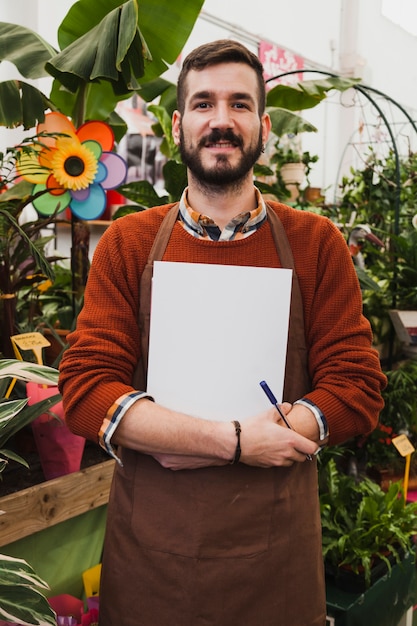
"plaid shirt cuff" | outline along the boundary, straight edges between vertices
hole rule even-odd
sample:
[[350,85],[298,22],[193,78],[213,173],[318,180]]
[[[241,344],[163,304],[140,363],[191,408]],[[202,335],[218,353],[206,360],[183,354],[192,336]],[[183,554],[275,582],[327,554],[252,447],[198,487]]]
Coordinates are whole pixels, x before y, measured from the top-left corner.
[[118,456],[111,442],[112,437],[117,428],[128,409],[136,402],[141,399],[147,398],[153,401],[153,398],[145,392],[134,392],[125,394],[117,399],[110,408],[101,426],[99,433],[99,443],[102,448],[122,466],[121,460]]
[[324,415],[320,409],[310,400],[306,398],[299,399],[294,404],[302,405],[310,409],[315,417],[319,427],[319,431],[320,435],[319,439],[322,441],[326,439],[329,435],[329,431],[327,421]]

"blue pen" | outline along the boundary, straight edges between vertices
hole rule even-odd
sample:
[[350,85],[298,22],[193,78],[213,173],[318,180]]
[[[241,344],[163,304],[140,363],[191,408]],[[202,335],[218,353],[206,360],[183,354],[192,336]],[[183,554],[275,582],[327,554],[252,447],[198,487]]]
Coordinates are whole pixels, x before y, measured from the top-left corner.
[[[272,405],[275,407],[283,421],[287,427],[287,428],[292,429],[292,428],[279,406],[276,398],[272,391],[266,382],[261,380],[260,385],[267,396]],[[312,457],[309,453],[305,456],[308,460],[312,461]]]

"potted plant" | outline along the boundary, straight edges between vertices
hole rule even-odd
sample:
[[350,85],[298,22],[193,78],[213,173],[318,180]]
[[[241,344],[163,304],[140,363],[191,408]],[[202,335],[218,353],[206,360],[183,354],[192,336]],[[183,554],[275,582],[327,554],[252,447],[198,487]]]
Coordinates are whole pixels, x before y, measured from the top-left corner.
[[0,155],[0,319],[3,329],[0,350],[3,356],[11,358],[13,354],[10,337],[18,332],[18,303],[30,297],[40,280],[53,279],[52,264],[61,257],[54,255],[47,255],[47,244],[53,239],[53,234],[47,229],[55,220],[55,214],[42,218],[25,217],[25,212],[33,199],[32,186],[24,181],[16,182],[16,167],[22,151],[31,150],[28,144],[37,140],[32,137],[15,148],[9,148]]
[[53,367],[58,367],[61,358],[67,346],[67,334],[75,328],[77,317],[82,307],[83,297],[77,299],[73,291],[73,275],[70,265],[66,260],[55,262],[53,266],[54,276],[52,280],[42,276],[38,277],[39,282],[35,283],[29,288],[25,288],[20,291],[20,295],[17,316],[21,332],[30,332],[34,330],[42,333],[50,344],[44,348],[44,362]]
[[27,466],[26,461],[12,450],[5,448],[6,443],[18,432],[39,416],[53,407],[61,398],[59,393],[35,403],[29,406],[27,397],[10,399],[14,384],[18,380],[26,382],[31,382],[54,388],[58,382],[58,370],[49,367],[13,359],[2,359],[0,365],[0,472],[4,471],[10,459]]
[[338,469],[333,457],[320,469],[320,505],[322,525],[323,556],[327,574],[336,584],[354,592],[364,591],[413,549],[414,543],[413,539],[417,531],[417,503],[405,503],[400,482],[392,483],[386,492],[369,477],[363,477],[358,481],[352,476],[345,474]]
[[[358,437],[350,446],[350,452],[357,460],[359,466],[363,468],[372,479],[378,482],[386,490],[391,482],[400,480],[404,477],[405,465],[404,458],[399,453],[392,442],[394,437],[405,434],[414,446],[417,446],[417,361],[409,359],[397,363],[394,369],[385,371],[387,378],[387,385],[382,393],[384,404],[376,429],[368,435]],[[411,461],[409,484],[410,489],[415,489],[417,485],[417,469],[413,454]]]
[[56,615],[43,593],[49,589],[48,584],[38,576],[30,565],[24,559],[16,558],[0,554],[0,617],[3,623],[8,625],[17,624],[21,626],[57,626]]
[[[300,187],[305,180],[309,184],[308,177],[314,163],[316,163],[319,157],[302,150],[299,136],[290,133],[283,137],[276,137],[274,132],[264,159],[255,166],[255,175],[257,179],[255,183],[264,194],[272,194],[278,199],[288,200],[292,202],[296,201],[300,194]],[[312,130],[307,124],[305,130]]]
[[[27,462],[22,457],[6,447],[7,442],[18,432],[33,421],[39,415],[50,408],[60,398],[59,394],[29,406],[27,398],[9,400],[15,380],[30,381],[48,386],[57,384],[58,378],[57,370],[44,366],[32,363],[27,363],[12,359],[0,360],[0,479],[5,468],[11,460],[27,466]],[[56,626],[56,616],[42,592],[49,589],[47,583],[37,576],[32,567],[24,560],[0,554],[0,618],[26,626],[31,626],[35,623],[41,626]]]

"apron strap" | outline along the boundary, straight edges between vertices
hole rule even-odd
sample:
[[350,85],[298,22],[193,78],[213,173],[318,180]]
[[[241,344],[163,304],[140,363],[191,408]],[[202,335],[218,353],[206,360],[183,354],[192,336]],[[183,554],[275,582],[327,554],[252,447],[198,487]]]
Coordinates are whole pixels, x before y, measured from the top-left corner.
[[[282,267],[292,269],[292,284],[288,342],[286,364],[286,374],[284,383],[283,398],[289,402],[293,402],[301,397],[311,389],[311,383],[308,371],[308,364],[302,296],[291,247],[281,220],[272,208],[266,203],[267,214],[272,234]],[[292,376],[291,372],[302,372],[302,376]]]
[[179,203],[175,203],[169,210],[165,216],[160,226],[156,235],[140,280],[140,297],[138,323],[140,331],[141,345],[141,357],[133,376],[133,386],[137,389],[146,390],[147,370],[149,344],[150,322],[151,298],[153,267],[154,261],[162,259],[172,232],[174,226],[178,216],[179,207]]

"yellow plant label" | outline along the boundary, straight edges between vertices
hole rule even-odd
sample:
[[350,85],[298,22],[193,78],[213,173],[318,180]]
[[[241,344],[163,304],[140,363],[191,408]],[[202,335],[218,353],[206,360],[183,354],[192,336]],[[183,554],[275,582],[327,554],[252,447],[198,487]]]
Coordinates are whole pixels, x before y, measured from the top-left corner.
[[411,454],[416,450],[406,435],[402,434],[402,435],[395,437],[392,442],[400,454],[401,456],[405,457]]
[[12,342],[15,343],[20,350],[32,350],[35,348],[41,348],[45,347],[50,346],[50,342],[39,332],[30,332],[17,335],[11,337]]

